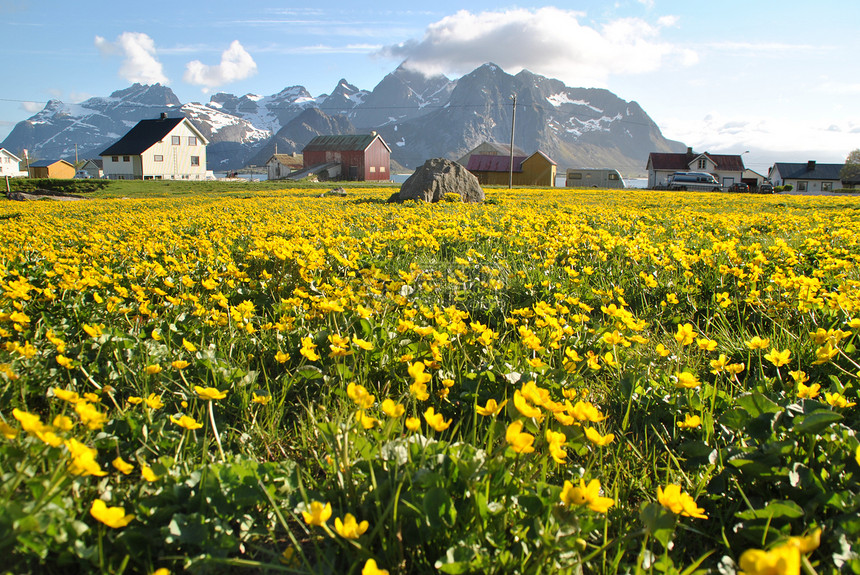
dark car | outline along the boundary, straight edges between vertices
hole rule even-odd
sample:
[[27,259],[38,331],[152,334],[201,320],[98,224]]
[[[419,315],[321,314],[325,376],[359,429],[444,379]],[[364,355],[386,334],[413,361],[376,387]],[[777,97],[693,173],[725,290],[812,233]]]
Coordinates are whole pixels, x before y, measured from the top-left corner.
[[766,182],[761,184],[758,188],[758,192],[760,193],[769,194],[773,194],[774,192],[774,188],[772,184],[768,182]]
[[749,193],[750,190],[748,185],[745,183],[734,183],[729,187],[729,192],[740,193]]

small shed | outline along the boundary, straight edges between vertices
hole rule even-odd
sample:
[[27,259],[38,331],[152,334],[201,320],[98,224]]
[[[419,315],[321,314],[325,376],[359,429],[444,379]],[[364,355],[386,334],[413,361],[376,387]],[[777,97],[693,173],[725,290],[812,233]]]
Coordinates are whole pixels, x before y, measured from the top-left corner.
[[272,155],[266,163],[267,169],[267,180],[273,180],[282,179],[294,172],[303,169],[303,159],[301,154],[294,153],[292,154],[276,154]]
[[89,159],[84,161],[78,168],[76,173],[76,177],[81,178],[88,178],[99,179],[104,176],[103,167],[103,161],[100,157],[99,159]]
[[390,179],[390,159],[391,149],[375,131],[369,134],[316,136],[306,145],[302,153],[304,169],[324,164],[333,163],[340,164],[340,178],[345,180],[362,181],[386,181]]
[[41,160],[30,163],[28,167],[29,177],[34,178],[71,179],[75,177],[75,169],[72,164],[64,160]]
[[550,187],[554,186],[557,168],[557,164],[540,150],[529,156],[513,156],[513,169],[511,175],[511,156],[472,154],[466,168],[477,177],[481,185],[506,185],[512,180],[512,185],[523,186],[543,186]]

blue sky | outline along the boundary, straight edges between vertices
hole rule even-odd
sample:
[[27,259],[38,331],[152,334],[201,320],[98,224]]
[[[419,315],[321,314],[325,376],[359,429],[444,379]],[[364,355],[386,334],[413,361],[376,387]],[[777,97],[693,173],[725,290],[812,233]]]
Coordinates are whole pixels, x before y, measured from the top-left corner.
[[331,91],[341,77],[368,91],[405,59],[414,69],[457,77],[490,60],[512,74],[522,69],[562,80],[570,87],[602,87],[641,104],[668,137],[714,153],[742,153],[748,166],[763,172],[775,161],[842,162],[849,151],[860,146],[860,76],[858,70],[860,2],[827,0],[812,2],[759,0],[707,2],[656,0],[581,1],[550,4],[508,4],[475,0],[467,4],[442,0],[421,4],[382,0],[370,3],[339,0],[303,2],[196,0],[143,2],[0,0],[0,22],[4,59],[0,89],[0,140],[53,97],[72,104],[92,96],[105,96],[136,81],[167,83],[182,101],[206,101],[215,92],[272,94],[295,84],[304,85],[314,96]]

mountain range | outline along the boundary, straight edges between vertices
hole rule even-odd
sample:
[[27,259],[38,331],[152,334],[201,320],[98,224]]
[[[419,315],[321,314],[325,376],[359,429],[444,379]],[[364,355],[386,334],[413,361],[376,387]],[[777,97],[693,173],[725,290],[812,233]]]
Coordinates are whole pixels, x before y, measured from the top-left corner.
[[[643,174],[649,152],[684,152],[685,144],[664,138],[658,126],[635,101],[625,101],[606,89],[570,88],[562,82],[524,70],[513,76],[490,62],[453,81],[443,75],[425,76],[402,65],[384,77],[372,91],[362,90],[342,79],[331,93],[313,97],[303,86],[290,86],[271,96],[214,94],[207,103],[182,103],[168,86],[136,84],[105,97],[94,97],[75,105],[52,100],[39,113],[17,124],[0,146],[19,154],[25,148],[33,159],[92,158],[123,135],[141,119],[158,117],[162,113],[187,116],[211,142],[207,150],[209,169],[221,172],[264,163],[276,149],[280,153],[299,152],[316,135],[378,132],[390,146],[392,160],[410,169],[433,157],[458,158],[484,140],[509,143],[513,119],[515,126],[515,145],[529,153],[539,149],[557,162],[561,174],[568,167],[612,167],[627,175]],[[516,118],[512,118],[514,93],[517,97]]]

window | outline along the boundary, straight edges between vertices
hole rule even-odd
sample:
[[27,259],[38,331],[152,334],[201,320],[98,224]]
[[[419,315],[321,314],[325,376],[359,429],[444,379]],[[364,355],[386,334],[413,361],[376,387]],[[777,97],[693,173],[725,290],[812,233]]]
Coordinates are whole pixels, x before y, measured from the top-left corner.
[[822,182],[821,185],[821,191],[832,191],[832,182]]
[[610,173],[609,175],[608,173],[608,180],[613,181],[619,180],[619,175],[614,173]]
[[707,167],[707,160],[703,159],[699,159],[698,162],[698,168],[701,169],[706,169]]
[[112,162],[117,162],[119,161],[119,157],[117,156],[112,156],[111,159]]
[[798,186],[798,191],[807,191],[807,187],[808,183],[807,181],[799,181],[797,182]]
[[191,146],[197,146],[197,138],[193,136],[189,136],[191,137],[188,137],[188,145]]
[[385,166],[381,166],[380,168],[380,172],[383,173],[387,172],[386,171],[386,167]]
[[181,143],[181,137],[179,136],[172,136],[171,139],[171,144],[174,145],[180,145]]
[[126,156],[128,155],[124,156],[123,157],[123,162],[129,162],[130,160],[130,156]]
[[190,160],[192,166],[199,166],[200,164],[200,157],[198,156],[192,156],[191,155]]
[[571,180],[581,180],[582,178],[582,173],[575,172],[577,173],[568,173],[568,174],[567,178]]
[[376,168],[375,166],[371,166],[369,169],[370,174],[371,173],[375,173],[376,172]]
[[154,155],[154,162],[163,162],[163,155]]

